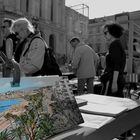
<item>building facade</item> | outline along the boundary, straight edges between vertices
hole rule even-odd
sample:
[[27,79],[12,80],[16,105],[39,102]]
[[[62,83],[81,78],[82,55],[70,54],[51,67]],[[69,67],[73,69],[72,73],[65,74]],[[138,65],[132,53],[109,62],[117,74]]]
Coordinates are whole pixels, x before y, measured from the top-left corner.
[[103,17],[94,19],[90,19],[89,21],[88,30],[88,41],[95,50],[95,51],[99,53],[103,53],[107,51],[107,45],[105,41],[102,28],[105,23],[110,21],[114,21],[119,23],[127,30],[129,30],[129,22],[132,21],[136,24],[140,26],[140,11],[135,11],[133,12],[125,12],[117,14],[110,16]]
[[80,41],[87,41],[88,35],[88,24],[89,20],[88,16],[86,16],[69,7],[64,7],[66,8],[65,12],[66,11],[65,19],[66,23],[66,35],[67,39],[66,46],[67,52],[68,62],[70,58],[71,60],[73,49],[70,45],[69,42],[72,37],[78,37],[82,40]]

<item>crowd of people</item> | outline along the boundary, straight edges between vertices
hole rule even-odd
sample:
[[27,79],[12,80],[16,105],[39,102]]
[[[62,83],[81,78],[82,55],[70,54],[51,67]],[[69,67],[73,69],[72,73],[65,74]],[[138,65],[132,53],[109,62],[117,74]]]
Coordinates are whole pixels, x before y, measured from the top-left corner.
[[[122,42],[121,37],[125,33],[123,28],[117,23],[110,22],[103,26],[103,30],[104,36],[109,45],[108,46],[108,54],[100,56],[95,52],[93,48],[86,44],[78,37],[73,37],[69,42],[74,51],[72,60],[71,61],[72,70],[78,79],[78,93],[83,95],[84,91],[85,85],[87,86],[87,93],[94,93],[93,83],[95,75],[101,76],[101,82],[103,83],[103,89],[101,94],[105,94],[111,96],[123,97],[123,87],[125,82],[123,76],[125,66],[126,62],[126,55],[124,50],[125,48]],[[3,44],[0,48],[0,50],[6,55],[8,59],[13,59],[19,64],[21,71],[22,75],[27,76],[37,76],[42,74],[37,72],[44,66],[45,49],[44,45],[48,47],[46,42],[41,37],[40,32],[36,33],[33,24],[26,18],[19,18],[15,20],[10,19],[6,17],[3,21],[3,25],[1,26],[3,34]],[[134,39],[135,48],[137,47],[137,43]],[[99,73],[99,66],[103,70]],[[106,75],[110,79],[106,79]],[[105,71],[102,77],[101,74]],[[105,80],[102,80],[104,78],[105,76]]]

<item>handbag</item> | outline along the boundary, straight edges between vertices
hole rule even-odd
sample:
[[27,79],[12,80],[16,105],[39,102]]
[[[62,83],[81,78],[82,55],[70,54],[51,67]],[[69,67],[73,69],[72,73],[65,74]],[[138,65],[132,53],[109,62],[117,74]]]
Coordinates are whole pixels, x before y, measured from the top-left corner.
[[113,78],[113,73],[111,72],[104,72],[100,77],[100,81],[103,83],[105,83]]

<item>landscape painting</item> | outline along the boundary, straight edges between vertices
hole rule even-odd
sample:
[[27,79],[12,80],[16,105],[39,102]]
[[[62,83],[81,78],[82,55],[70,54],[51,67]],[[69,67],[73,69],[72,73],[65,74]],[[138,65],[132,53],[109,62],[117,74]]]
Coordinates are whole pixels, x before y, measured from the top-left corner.
[[[64,131],[75,127],[79,124],[83,123],[84,121],[80,112],[74,96],[72,93],[72,91],[69,86],[67,79],[60,79],[60,81],[56,81],[55,85],[43,87],[31,90],[13,91],[9,94],[10,93],[1,95],[1,99],[6,100],[10,100],[10,97],[13,97],[18,100],[17,105],[14,105],[9,109],[0,113],[0,129],[1,133],[5,132],[6,133],[12,138],[18,139],[33,140],[45,140],[49,137]],[[3,97],[5,96],[6,98]]]

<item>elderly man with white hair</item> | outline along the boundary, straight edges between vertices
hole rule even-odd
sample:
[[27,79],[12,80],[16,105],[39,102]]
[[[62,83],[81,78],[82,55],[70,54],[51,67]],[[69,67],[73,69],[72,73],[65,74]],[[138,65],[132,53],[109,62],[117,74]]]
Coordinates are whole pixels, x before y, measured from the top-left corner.
[[[31,22],[25,18],[20,18],[16,20],[15,20],[12,27],[12,31],[17,35],[20,40],[20,44],[18,46],[15,53],[15,60],[19,63],[21,70],[22,73],[26,75],[24,76],[33,76],[42,75],[39,72],[42,67],[44,61],[45,47],[45,42],[41,39],[40,34],[35,34],[34,28]],[[30,40],[33,38],[34,38],[32,41]]]
[[84,89],[86,84],[87,88],[87,92],[90,93],[94,93],[94,89],[93,84],[94,78],[96,75],[96,67],[98,63],[99,57],[96,53],[91,47],[87,45],[83,42],[82,43],[78,37],[73,37],[70,41],[70,43],[74,50],[73,60],[72,61],[72,67],[73,71],[76,75],[78,79],[78,94],[84,94]]

